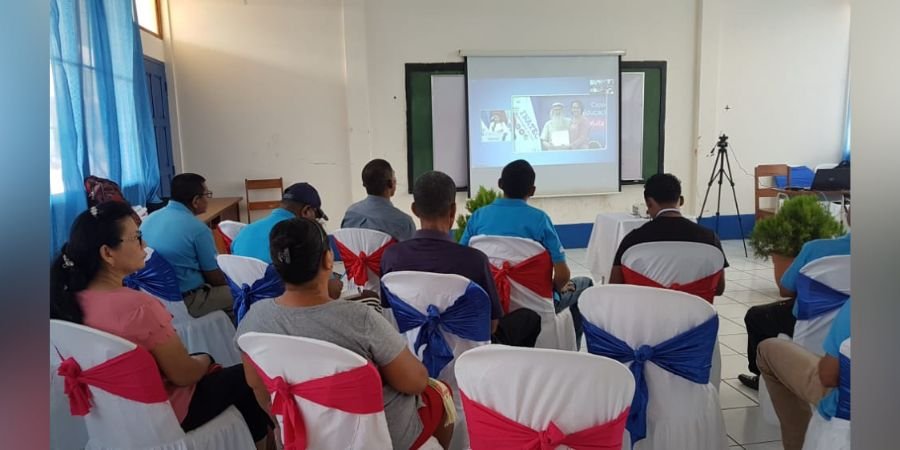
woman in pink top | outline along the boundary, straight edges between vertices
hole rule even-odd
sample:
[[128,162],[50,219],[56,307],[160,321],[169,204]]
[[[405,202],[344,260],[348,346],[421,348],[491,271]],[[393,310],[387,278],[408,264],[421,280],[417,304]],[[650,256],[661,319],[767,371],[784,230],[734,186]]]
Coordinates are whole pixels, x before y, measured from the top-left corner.
[[171,324],[172,316],[158,300],[148,294],[123,287],[123,278],[144,267],[145,246],[128,204],[108,201],[78,215],[71,229],[69,241],[51,267],[51,317],[81,324],[122,337],[149,351],[157,362],[173,409],[184,431],[190,431],[204,424],[232,405],[240,411],[259,449],[266,448],[267,435],[272,426],[271,418],[259,406],[250,387],[246,383],[242,365],[221,369],[208,354],[189,355]]

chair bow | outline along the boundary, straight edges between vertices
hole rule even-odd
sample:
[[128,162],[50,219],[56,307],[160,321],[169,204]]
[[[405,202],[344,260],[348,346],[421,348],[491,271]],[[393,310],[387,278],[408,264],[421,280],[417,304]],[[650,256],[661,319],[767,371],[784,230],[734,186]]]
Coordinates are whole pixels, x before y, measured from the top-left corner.
[[569,434],[564,433],[552,419],[545,430],[534,430],[507,417],[473,400],[461,391],[460,395],[466,416],[471,448],[475,450],[552,450],[562,445],[577,449],[602,450],[621,450],[623,433],[628,415],[628,407],[612,421],[597,425]]
[[842,307],[849,298],[848,295],[812,278],[801,272],[798,276],[797,281],[797,296],[796,300],[797,310],[797,319],[802,320],[809,320],[817,317]]
[[297,396],[331,409],[335,409],[352,414],[371,414],[383,411],[383,395],[381,378],[375,366],[370,362],[365,365],[346,371],[290,385],[282,376],[269,377],[254,361],[250,360],[266,387],[267,391],[274,394],[271,409],[272,415],[281,415],[283,419],[284,450],[305,450],[308,445],[307,430],[303,415],[296,401],[293,397]]
[[839,371],[838,403],[835,416],[842,419],[851,420],[851,359],[842,353],[839,356],[840,373]]
[[643,371],[647,362],[652,362],[664,370],[698,384],[708,384],[712,360],[712,354],[718,327],[718,316],[713,316],[705,322],[695,327],[654,346],[642,345],[636,350],[630,348],[628,344],[586,320],[582,321],[589,353],[609,357],[624,363],[631,361],[630,369],[635,379],[636,389],[626,427],[631,435],[633,444],[646,437],[646,411],[649,398],[648,386]]
[[672,283],[669,285],[664,285],[628,267],[623,265],[622,268],[623,277],[626,284],[662,288],[689,293],[700,297],[711,303],[713,303],[719,281],[723,273],[721,270],[703,278],[687,283]]
[[515,281],[544,298],[549,298],[553,297],[552,282],[552,262],[548,252],[543,252],[512,265],[509,261],[504,261],[499,267],[492,264],[490,267],[502,308],[505,313],[509,312],[511,293],[511,287],[510,280]]
[[380,277],[380,262],[385,250],[396,242],[393,238],[379,248],[374,252],[368,255],[364,252],[360,251],[356,254],[342,243],[335,238],[335,242],[349,278],[358,286],[365,286],[368,281],[368,270],[371,270]]
[[434,305],[428,305],[425,315],[394,294],[386,286],[382,285],[382,298],[389,302],[401,333],[420,327],[413,349],[418,354],[421,347],[426,347],[422,353],[422,359],[431,378],[438,378],[441,371],[455,357],[443,334],[443,330],[461,338],[476,341],[490,341],[490,300],[484,289],[470,281],[464,293],[442,312]]
[[267,268],[263,277],[255,281],[250,285],[243,283],[239,286],[229,277],[226,274],[226,279],[234,300],[235,321],[239,323],[255,302],[265,299],[279,297],[284,291],[284,286],[273,265],[270,264]]
[[159,253],[154,251],[146,262],[144,268],[133,273],[124,278],[123,283],[125,286],[135,290],[142,290],[161,299],[174,302],[183,300],[181,292],[179,288],[177,276],[173,268]]

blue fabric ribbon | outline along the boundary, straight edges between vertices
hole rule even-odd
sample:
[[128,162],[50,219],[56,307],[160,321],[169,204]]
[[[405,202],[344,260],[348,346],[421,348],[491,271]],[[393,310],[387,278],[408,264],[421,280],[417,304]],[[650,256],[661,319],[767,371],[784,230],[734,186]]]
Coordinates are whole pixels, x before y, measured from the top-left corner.
[[180,291],[176,274],[173,267],[157,252],[153,252],[148,260],[145,264],[144,268],[124,278],[123,283],[126,287],[137,290],[143,290],[150,294],[162,299],[173,302],[182,301],[183,299]]
[[652,362],[664,370],[696,383],[703,384],[708,383],[712,361],[713,348],[719,324],[717,315],[694,328],[671,338],[655,346],[643,345],[633,350],[628,344],[586,320],[583,321],[584,332],[589,353],[609,357],[623,363],[632,362],[630,369],[635,379],[635,393],[626,426],[631,436],[632,445],[646,437],[646,418],[649,396],[648,387],[644,374],[645,363]]
[[802,320],[809,320],[838,309],[849,299],[849,295],[843,293],[832,288],[801,273],[797,279],[797,319]]
[[490,324],[490,315],[491,301],[487,294],[480,286],[470,282],[465,291],[455,302],[441,313],[435,305],[428,305],[427,314],[423,314],[391,292],[387,287],[382,284],[382,298],[389,302],[401,333],[408,331],[417,327],[421,327],[414,345],[415,352],[418,354],[420,347],[425,346],[422,358],[430,377],[437,378],[441,371],[455,357],[443,335],[442,330],[453,334],[461,338],[476,341],[489,341],[491,337]]
[[252,304],[260,300],[277,297],[283,294],[284,290],[284,286],[273,265],[270,264],[267,268],[263,277],[257,280],[251,285],[244,283],[239,286],[229,277],[225,276],[234,300],[233,308],[235,313],[236,323],[239,323],[249,310]]
[[838,402],[835,416],[842,419],[851,420],[851,359],[840,353],[839,358],[840,371],[839,373]]

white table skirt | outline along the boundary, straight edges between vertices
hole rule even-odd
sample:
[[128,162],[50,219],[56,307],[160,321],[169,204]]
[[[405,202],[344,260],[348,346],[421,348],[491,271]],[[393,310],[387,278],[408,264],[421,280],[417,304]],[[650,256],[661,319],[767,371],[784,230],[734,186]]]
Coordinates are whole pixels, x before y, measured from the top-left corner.
[[606,281],[609,275],[616,252],[620,243],[628,233],[648,222],[647,218],[636,217],[627,213],[600,213],[596,217],[586,252],[587,262],[595,282]]

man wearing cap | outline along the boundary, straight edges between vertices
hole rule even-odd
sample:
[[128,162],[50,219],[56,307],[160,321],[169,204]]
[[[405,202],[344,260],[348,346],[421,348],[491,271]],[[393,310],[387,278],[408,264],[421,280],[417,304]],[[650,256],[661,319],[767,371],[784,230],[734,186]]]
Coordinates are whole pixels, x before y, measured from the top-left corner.
[[550,112],[550,117],[545,123],[541,132],[541,141],[543,150],[551,150],[566,149],[570,148],[569,144],[569,131],[571,124],[571,120],[563,116],[564,104],[557,102],[552,105]]

